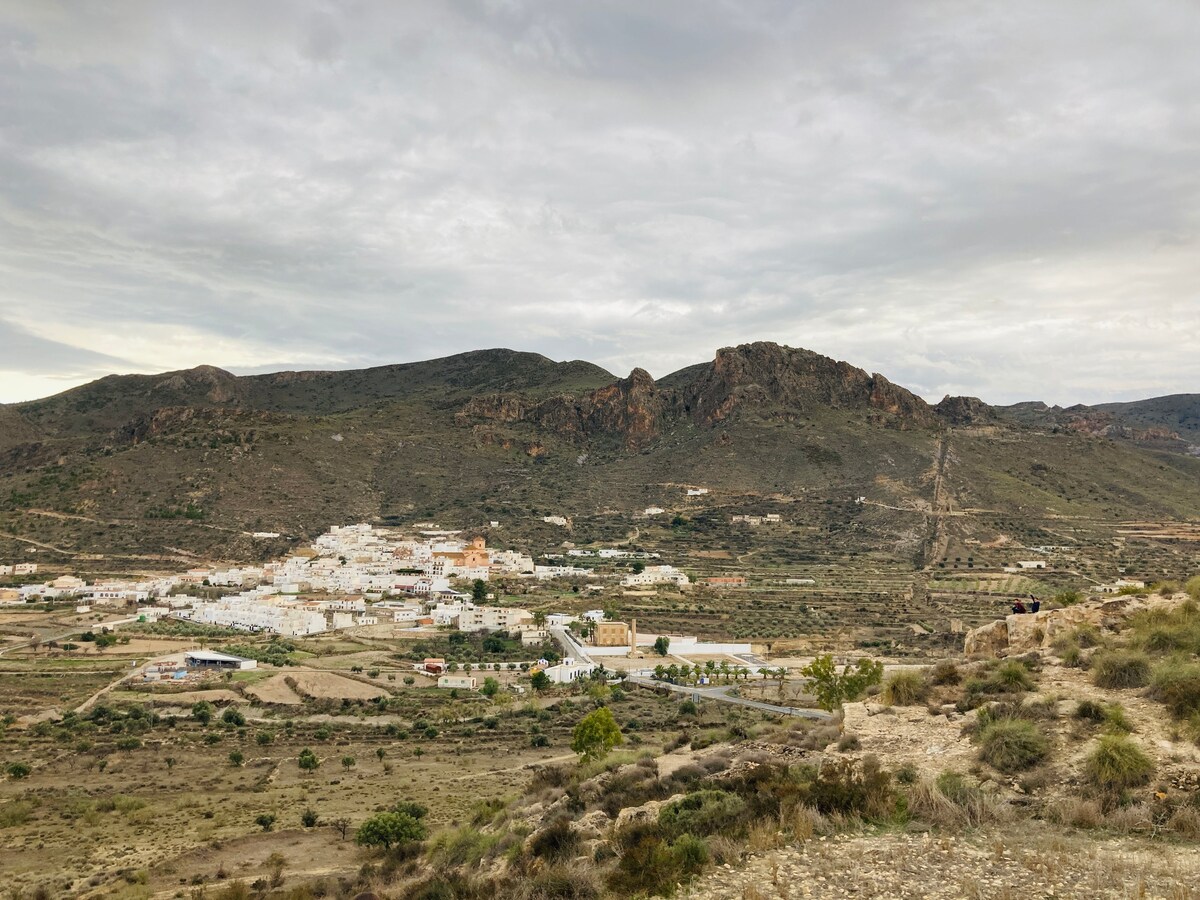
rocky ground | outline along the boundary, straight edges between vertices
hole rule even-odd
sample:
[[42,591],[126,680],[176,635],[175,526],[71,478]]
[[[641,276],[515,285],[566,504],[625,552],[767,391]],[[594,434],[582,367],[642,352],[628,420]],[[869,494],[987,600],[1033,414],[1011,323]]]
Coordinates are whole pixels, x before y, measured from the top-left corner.
[[1098,838],[1094,835],[1065,833],[1044,823],[1022,823],[1019,828],[989,829],[958,835],[883,833],[838,835],[755,854],[743,868],[721,867],[680,894],[687,900],[793,900],[806,897],[887,898],[982,898],[1005,900],[1024,898],[1162,898],[1173,900],[1200,897],[1200,855],[1193,846],[1127,837]]

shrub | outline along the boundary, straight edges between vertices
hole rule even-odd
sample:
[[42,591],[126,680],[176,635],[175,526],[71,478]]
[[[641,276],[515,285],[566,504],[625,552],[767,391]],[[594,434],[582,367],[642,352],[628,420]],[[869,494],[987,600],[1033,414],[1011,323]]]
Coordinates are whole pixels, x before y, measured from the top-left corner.
[[924,677],[919,672],[908,670],[894,673],[885,681],[883,693],[884,702],[889,705],[906,706],[912,706],[923,702],[928,693],[929,687]]
[[1103,716],[1104,727],[1107,732],[1115,734],[1125,734],[1133,732],[1135,729],[1129,720],[1122,705],[1114,703],[1105,708]]
[[1200,711],[1200,664],[1192,663],[1183,663],[1177,660],[1169,660],[1162,663],[1154,670],[1150,693],[1152,698],[1165,704],[1172,714],[1178,718],[1186,718]]
[[552,862],[565,861],[576,855],[581,841],[579,836],[566,821],[557,820],[533,836],[529,844],[529,851],[532,856]]
[[[546,867],[525,881],[522,893],[518,895],[524,900],[599,900],[603,895],[594,867],[577,865],[569,866],[558,865]],[[446,896],[453,898],[467,896],[461,892]]]
[[424,825],[408,813],[400,812],[385,812],[375,814],[364,821],[355,834],[355,843],[364,846],[383,846],[386,850],[393,846],[424,839],[426,832]]
[[844,702],[854,701],[863,695],[869,687],[881,683],[883,672],[883,663],[866,658],[858,659],[854,666],[846,665],[839,674],[830,654],[817,657],[807,666],[800,670],[800,674],[809,680],[808,690],[817,700],[820,707],[828,711],[839,709]]
[[857,735],[851,733],[841,736],[837,742],[837,749],[842,752],[861,749],[861,742]]
[[1092,680],[1097,686],[1108,689],[1126,689],[1146,686],[1150,679],[1150,665],[1146,655],[1133,651],[1111,651],[1097,655],[1092,666]]
[[719,833],[730,833],[746,812],[746,803],[742,798],[730,792],[719,790],[699,790],[662,808],[658,821],[668,836],[676,836],[688,833],[702,836]]
[[1014,693],[1033,690],[1035,686],[1028,667],[1015,659],[1002,663],[992,674],[989,681],[996,691]]
[[1103,721],[1105,713],[1103,705],[1093,700],[1087,699],[1080,702],[1075,710],[1074,717],[1081,720],[1085,720],[1097,723]]
[[962,678],[959,668],[955,661],[947,659],[939,661],[933,668],[930,677],[931,682],[935,685],[956,685],[960,683]]
[[894,796],[890,773],[882,769],[876,756],[867,756],[858,764],[853,760],[841,760],[823,767],[815,780],[809,786],[806,800],[822,814],[859,815],[874,818],[887,816],[893,810]]
[[980,732],[981,758],[990,765],[1003,772],[1010,774],[1024,770],[1041,762],[1049,752],[1049,740],[1032,722],[1021,719],[1002,719],[989,724]]
[[435,836],[430,845],[429,856],[439,867],[477,867],[490,854],[499,842],[499,836],[483,832],[472,826],[464,826],[459,828],[444,831]]
[[1120,792],[1146,783],[1154,770],[1154,764],[1134,742],[1127,737],[1116,735],[1104,735],[1099,738],[1098,746],[1087,759],[1085,770],[1090,782],[1103,789]]
[[957,773],[945,772],[935,780],[923,779],[910,790],[908,798],[908,810],[915,816],[936,826],[948,828],[979,825],[1003,817],[1003,802],[986,796],[979,787],[967,781],[965,777]]

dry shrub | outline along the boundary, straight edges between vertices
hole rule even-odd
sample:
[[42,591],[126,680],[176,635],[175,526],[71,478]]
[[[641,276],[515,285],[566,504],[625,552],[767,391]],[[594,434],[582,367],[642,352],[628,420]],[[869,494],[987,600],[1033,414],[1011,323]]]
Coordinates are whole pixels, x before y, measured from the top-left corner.
[[503,895],[506,900],[580,900],[599,900],[603,895],[603,890],[594,866],[573,863],[545,867],[533,876],[515,881],[513,891]]
[[1099,802],[1094,800],[1075,797],[1068,797],[1054,802],[1047,807],[1046,813],[1048,818],[1056,824],[1080,828],[1096,828],[1100,826],[1104,818],[1103,810]]
[[1001,821],[1008,818],[1009,808],[1000,799],[984,793],[981,789],[957,773],[945,772],[935,780],[927,778],[921,780],[910,789],[908,797],[908,809],[915,816],[936,826],[946,828],[973,827],[990,822]]
[[768,818],[749,827],[747,839],[747,849],[753,853],[762,852],[780,847],[784,841],[781,824],[778,819]]
[[933,668],[930,677],[932,684],[939,686],[956,685],[961,682],[962,677],[957,664],[954,660],[946,659],[938,662]]
[[906,706],[912,706],[923,702],[928,693],[929,686],[921,673],[914,671],[899,671],[890,676],[885,683],[883,691],[884,702],[889,705]]
[[1150,681],[1150,662],[1144,654],[1133,651],[1112,651],[1095,656],[1092,667],[1092,680],[1097,686],[1108,689],[1123,689],[1143,687]]
[[1181,806],[1174,811],[1167,823],[1167,829],[1183,837],[1193,840],[1200,839],[1200,810],[1190,806]]
[[1108,813],[1104,820],[1104,827],[1122,834],[1150,832],[1154,826],[1154,818],[1151,808],[1145,804],[1135,804],[1128,806],[1118,807]]
[[711,860],[717,865],[738,864],[743,856],[744,846],[742,842],[723,835],[714,835],[706,839]]
[[742,894],[742,900],[766,900],[765,896],[759,888],[753,884],[744,886]]
[[780,823],[783,829],[792,835],[795,840],[800,841],[808,840],[816,833],[823,830],[827,827],[823,816],[816,810],[809,806],[802,804],[796,804],[787,807],[780,816]]
[[1195,713],[1200,712],[1200,664],[1188,664],[1175,660],[1167,660],[1155,669],[1150,694],[1152,698],[1165,704],[1176,718],[1186,718]]

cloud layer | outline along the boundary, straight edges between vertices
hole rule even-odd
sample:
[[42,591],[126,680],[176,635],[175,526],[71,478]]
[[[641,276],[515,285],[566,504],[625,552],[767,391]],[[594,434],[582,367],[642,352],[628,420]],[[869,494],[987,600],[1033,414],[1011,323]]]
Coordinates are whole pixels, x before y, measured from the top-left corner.
[[370,366],[499,345],[594,361],[620,373],[640,364],[657,376],[710,357],[715,347],[762,338],[807,347],[880,372],[934,400],[949,392],[1009,401],[1092,402],[1200,390],[1200,104],[1200,8],[1190,2],[707,2],[311,2],[86,4],[5,0],[0,18],[0,402],[32,398],[113,371],[155,371],[208,363],[239,371]]

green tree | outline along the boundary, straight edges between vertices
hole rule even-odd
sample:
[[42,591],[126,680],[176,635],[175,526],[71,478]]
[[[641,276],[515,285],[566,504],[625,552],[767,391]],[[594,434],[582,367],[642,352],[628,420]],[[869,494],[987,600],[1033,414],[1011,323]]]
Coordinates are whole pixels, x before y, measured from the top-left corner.
[[639,574],[644,571],[645,567],[645,563],[639,560],[633,562],[630,567],[632,572],[635,574]]
[[489,698],[493,697],[500,691],[500,683],[495,677],[486,677],[479,692]]
[[473,582],[471,591],[473,601],[477,603],[483,602],[487,596],[487,585],[485,581],[481,579],[477,579]]
[[551,681],[544,671],[539,670],[531,676],[531,684],[534,689],[540,692],[548,689],[551,685]]
[[240,727],[245,724],[245,717],[240,711],[233,707],[228,707],[223,712],[221,718],[225,724]]
[[656,638],[653,647],[656,653],[661,656],[666,656],[668,652],[670,643],[670,638],[664,635],[661,635]]
[[198,701],[192,705],[191,712],[192,717],[198,721],[203,725],[207,725],[211,720],[214,712],[214,708],[212,704],[206,701]]
[[364,846],[382,846],[386,850],[393,846],[423,840],[427,832],[423,824],[407,812],[383,812],[371,816],[362,823],[355,834],[355,843]]
[[244,759],[244,755],[239,751],[234,750],[228,756],[230,763],[235,767],[239,767],[243,765]]
[[257,816],[255,822],[261,827],[264,832],[270,831],[276,819],[276,815],[264,813]]
[[357,763],[355,757],[347,755],[341,758],[341,763],[347,772]]
[[301,814],[301,822],[304,828],[309,828],[316,827],[319,822],[319,816],[311,807],[307,807]]
[[573,731],[571,749],[585,761],[604,757],[616,746],[624,742],[620,729],[608,707],[601,707],[591,712],[578,722]]
[[298,765],[301,770],[310,772],[315,770],[319,767],[320,763],[318,759],[311,749],[305,747],[300,753],[298,759]]
[[880,683],[883,675],[883,664],[867,658],[860,658],[853,666],[847,664],[839,674],[830,654],[817,657],[807,666],[800,670],[800,674],[810,680],[809,690],[816,698],[820,707],[828,711],[836,711],[844,703],[857,699],[872,685]]

